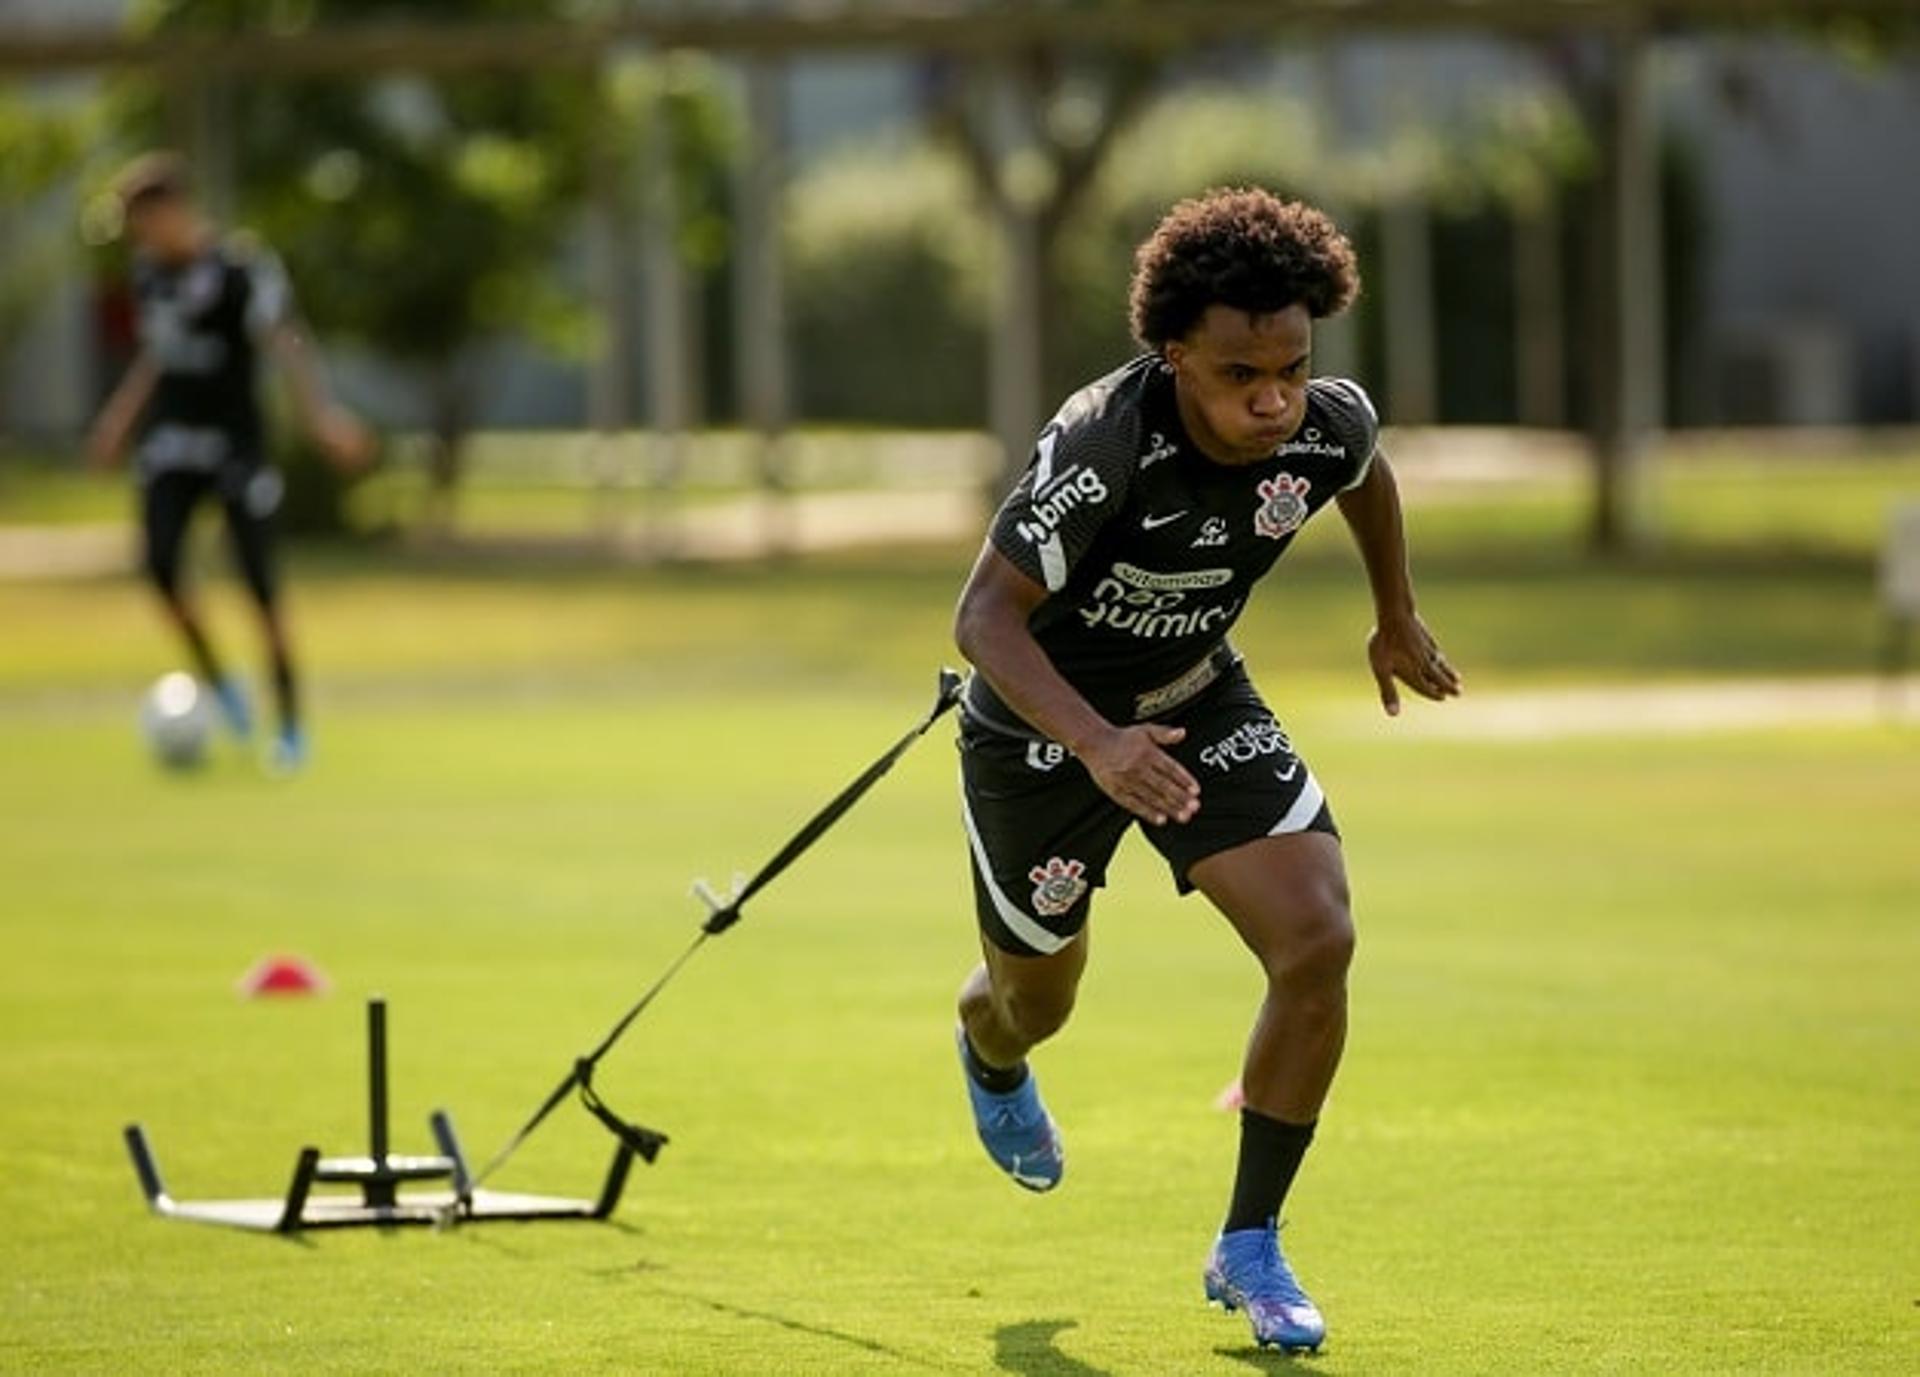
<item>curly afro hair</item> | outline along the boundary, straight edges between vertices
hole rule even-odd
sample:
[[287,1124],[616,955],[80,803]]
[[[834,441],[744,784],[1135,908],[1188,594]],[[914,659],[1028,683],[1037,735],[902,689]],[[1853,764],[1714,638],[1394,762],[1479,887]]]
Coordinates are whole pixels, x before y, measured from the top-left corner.
[[1130,292],[1130,325],[1140,345],[1153,351],[1188,334],[1211,304],[1219,304],[1254,314],[1267,314],[1299,303],[1316,319],[1342,312],[1359,294],[1360,280],[1353,247],[1325,213],[1300,201],[1287,201],[1259,188],[1216,189],[1176,204],[1137,250]]

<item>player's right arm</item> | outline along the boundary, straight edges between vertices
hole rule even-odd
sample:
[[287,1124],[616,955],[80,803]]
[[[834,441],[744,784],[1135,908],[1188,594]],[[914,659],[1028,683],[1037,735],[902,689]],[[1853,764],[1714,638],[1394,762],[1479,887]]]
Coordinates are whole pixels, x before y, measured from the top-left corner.
[[1185,730],[1152,723],[1120,727],[1106,721],[1056,669],[1029,631],[1029,618],[1050,592],[1001,553],[988,539],[961,595],[955,623],[956,645],[1001,698],[1025,720],[1078,757],[1101,790],[1132,813],[1156,825],[1188,821],[1199,809],[1199,786],[1190,773],[1161,748],[1181,741]]
[[88,442],[89,465],[98,470],[110,469],[118,462],[127,445],[133,430],[151,398],[158,380],[159,370],[151,355],[142,350],[107,400],[91,429]]

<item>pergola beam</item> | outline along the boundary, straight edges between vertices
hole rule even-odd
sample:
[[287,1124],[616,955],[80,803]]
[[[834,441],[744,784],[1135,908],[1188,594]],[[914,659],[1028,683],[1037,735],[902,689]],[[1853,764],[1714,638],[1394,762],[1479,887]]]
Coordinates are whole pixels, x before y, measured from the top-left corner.
[[1623,27],[1647,32],[1678,27],[1736,27],[1846,17],[1913,19],[1913,0],[1161,0],[1096,9],[993,0],[979,5],[857,6],[757,12],[700,13],[697,7],[573,22],[326,25],[298,31],[139,35],[115,28],[41,25],[0,28],[0,75],[134,66],[211,73],[320,76],[397,69],[434,72],[597,64],[611,46],[630,43],[741,54],[792,54],[812,50],[897,49],[977,55],[1061,42],[1131,47],[1174,46],[1287,31],[1468,29],[1525,32]]

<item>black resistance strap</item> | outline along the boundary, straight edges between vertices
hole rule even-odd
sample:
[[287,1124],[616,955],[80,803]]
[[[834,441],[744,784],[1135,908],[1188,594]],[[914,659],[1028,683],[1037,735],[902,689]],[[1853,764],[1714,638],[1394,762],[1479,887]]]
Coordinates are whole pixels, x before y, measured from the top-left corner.
[[669,1140],[664,1133],[632,1123],[606,1105],[591,1083],[598,1063],[708,939],[724,932],[742,918],[744,905],[788,868],[853,807],[935,723],[958,703],[964,682],[960,674],[944,667],[939,674],[937,700],[923,718],[819,811],[781,849],[723,903],[699,884],[695,889],[707,900],[711,912],[692,942],[622,1016],[592,1051],[576,1059],[570,1070],[520,1128],[442,1211],[441,1222],[449,1225],[470,1207],[474,1191],[492,1177],[558,1106],[576,1088],[583,1106],[623,1143],[650,1164]]

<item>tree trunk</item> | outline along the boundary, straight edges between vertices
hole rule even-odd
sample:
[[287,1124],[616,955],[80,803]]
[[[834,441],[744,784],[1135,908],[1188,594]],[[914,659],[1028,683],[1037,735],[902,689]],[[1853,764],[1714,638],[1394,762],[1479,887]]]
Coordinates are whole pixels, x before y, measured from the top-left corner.
[[1596,382],[1601,390],[1594,409],[1595,497],[1590,526],[1592,546],[1602,554],[1623,554],[1646,545],[1651,537],[1646,460],[1664,413],[1663,319],[1657,110],[1654,102],[1651,38],[1638,32],[1616,37],[1604,94],[1598,104],[1599,139],[1604,150],[1596,273]]
[[642,132],[640,214],[645,408],[650,429],[648,482],[652,513],[644,536],[653,555],[672,557],[677,543],[670,498],[685,481],[688,429],[694,421],[692,312],[687,272],[678,241],[680,210],[673,169],[673,135],[664,98],[656,93]]
[[1385,270],[1386,290],[1382,296],[1387,383],[1388,413],[1398,425],[1430,425],[1438,421],[1438,370],[1431,232],[1427,206],[1416,192],[1399,195],[1381,210],[1381,256]]
[[988,336],[991,427],[1000,447],[1000,478],[991,497],[998,499],[1024,467],[1043,417],[1043,342],[1040,330],[1041,302],[1047,291],[1046,251],[1041,214],[1051,189],[1040,182],[1040,169],[1053,166],[1040,141],[1040,82],[1031,62],[1008,58],[986,69],[987,109],[993,136],[989,144],[990,205],[994,216],[996,280]]
[[1561,288],[1560,215],[1555,193],[1549,189],[1537,204],[1516,209],[1512,224],[1514,240],[1513,275],[1515,305],[1517,413],[1522,425],[1557,429],[1566,423],[1565,392],[1565,314]]
[[445,359],[434,365],[430,381],[430,445],[428,457],[429,488],[424,525],[431,535],[446,536],[453,532],[457,493],[464,470],[464,446],[471,428],[472,406],[466,380],[458,359]]
[[793,411],[788,342],[788,311],[781,237],[788,157],[788,81],[786,65],[776,59],[757,57],[746,62],[743,79],[748,131],[746,151],[737,164],[735,190],[738,229],[734,258],[734,347],[740,418],[755,437],[756,472],[762,497],[761,535],[768,553],[781,554],[792,544],[791,516],[784,498],[789,487],[789,434]]
[[587,412],[593,439],[591,462],[595,496],[592,522],[598,537],[611,542],[619,535],[624,471],[622,442],[633,421],[637,345],[634,321],[635,277],[630,240],[630,199],[622,180],[627,172],[614,150],[609,110],[590,150],[588,207],[590,300],[597,317],[598,346],[587,375]]
[[1045,414],[1047,385],[1060,310],[1058,260],[1062,235],[1118,135],[1151,98],[1160,64],[1158,59],[1135,55],[1108,72],[1100,123],[1082,138],[1065,142],[1047,128],[1044,113],[1049,94],[1060,81],[1060,55],[1040,48],[1004,56],[989,64],[969,69],[968,80],[947,91],[943,125],[965,156],[994,223],[998,262],[992,316],[988,326],[990,427],[1001,456],[988,496],[995,503],[1024,467]]

